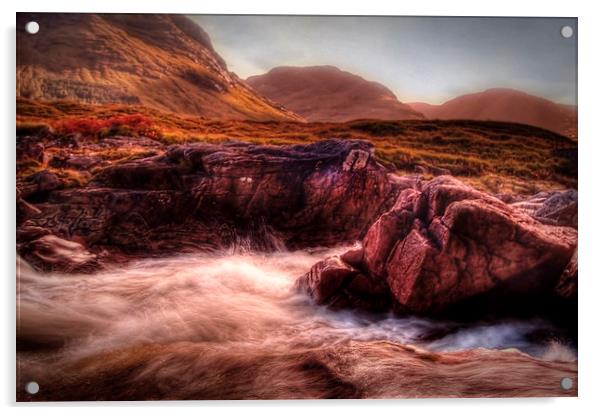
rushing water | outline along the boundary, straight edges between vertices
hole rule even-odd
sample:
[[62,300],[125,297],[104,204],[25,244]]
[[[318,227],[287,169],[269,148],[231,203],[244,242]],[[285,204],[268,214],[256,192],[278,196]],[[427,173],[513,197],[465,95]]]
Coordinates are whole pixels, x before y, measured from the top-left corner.
[[105,356],[116,350],[129,350],[140,345],[169,345],[169,354],[178,348],[203,346],[192,353],[209,355],[219,349],[224,360],[239,353],[249,356],[259,350],[272,356],[287,356],[298,351],[323,350],[356,342],[371,344],[382,341],[405,345],[411,344],[434,353],[482,348],[493,349],[515,348],[544,360],[575,361],[572,348],[540,340],[536,333],[552,329],[545,322],[534,320],[463,324],[412,317],[367,314],[356,311],[334,311],[314,305],[307,296],[294,290],[294,281],[322,258],[341,252],[342,248],[328,250],[264,253],[239,252],[146,259],[92,275],[44,275],[35,272],[25,264],[21,265],[18,287],[18,340],[26,351],[20,354],[21,371],[28,375],[51,365],[85,361],[94,356]]

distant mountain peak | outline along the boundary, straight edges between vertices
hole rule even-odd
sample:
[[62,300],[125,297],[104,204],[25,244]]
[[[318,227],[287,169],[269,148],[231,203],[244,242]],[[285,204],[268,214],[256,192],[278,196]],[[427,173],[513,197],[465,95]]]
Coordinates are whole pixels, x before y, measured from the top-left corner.
[[345,71],[330,65],[301,67],[295,66],[282,66],[273,68],[265,74],[249,77],[246,81],[251,87],[272,100],[299,114],[309,121],[329,121],[340,122],[363,118],[384,119],[416,119],[423,118],[421,114],[399,101],[393,92],[383,85],[379,83],[367,80],[358,75]]
[[577,138],[577,109],[573,106],[556,103],[547,99],[519,90],[510,88],[490,88],[483,91],[462,95],[449,100],[441,105],[435,105],[421,102],[409,103],[415,110],[423,113],[427,118],[438,119],[465,119],[503,121],[527,124],[543,128],[573,138]]

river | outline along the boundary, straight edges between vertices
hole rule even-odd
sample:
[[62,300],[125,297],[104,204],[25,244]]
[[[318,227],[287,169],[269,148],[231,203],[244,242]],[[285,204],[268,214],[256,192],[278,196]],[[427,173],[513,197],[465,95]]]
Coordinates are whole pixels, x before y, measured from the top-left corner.
[[[295,280],[321,259],[347,250],[348,247],[308,251],[261,253],[237,249],[221,252],[139,260],[92,275],[41,274],[19,261],[18,298],[18,387],[33,379],[40,383],[40,393],[34,397],[19,392],[20,399],[245,399],[352,397],[491,396],[507,394],[530,395],[530,391],[520,391],[523,367],[526,388],[537,372],[555,377],[532,391],[543,396],[565,393],[556,387],[561,376],[576,376],[576,351],[563,340],[541,335],[556,330],[543,320],[507,320],[467,323],[351,311],[334,311],[316,305],[304,294],[294,290]],[[487,387],[486,381],[498,381],[506,376],[514,378],[515,386]]]

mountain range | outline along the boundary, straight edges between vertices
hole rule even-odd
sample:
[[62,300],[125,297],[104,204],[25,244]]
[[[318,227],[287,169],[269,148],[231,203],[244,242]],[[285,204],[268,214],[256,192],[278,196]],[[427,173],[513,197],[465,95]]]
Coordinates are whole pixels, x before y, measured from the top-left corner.
[[[93,104],[134,104],[180,114],[206,117],[212,119],[330,122],[343,122],[359,119],[392,120],[435,119],[463,119],[505,121],[533,125],[573,138],[577,138],[577,107],[557,103],[513,89],[495,88],[456,97],[440,105],[419,102],[404,103],[386,86],[332,66],[276,67],[263,74],[242,80],[234,73],[229,71],[226,63],[213,47],[209,35],[193,21],[182,15],[132,14],[79,14],[17,13],[17,97],[40,101],[64,100]],[[37,21],[42,31],[35,35],[27,34],[23,27],[27,21]]]

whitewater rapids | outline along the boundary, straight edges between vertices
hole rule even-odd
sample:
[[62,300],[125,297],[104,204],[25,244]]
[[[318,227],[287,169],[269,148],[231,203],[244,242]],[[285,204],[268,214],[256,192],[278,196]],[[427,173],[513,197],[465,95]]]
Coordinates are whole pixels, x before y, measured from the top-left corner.
[[[305,295],[294,290],[295,280],[321,259],[345,251],[348,247],[307,251],[263,253],[235,250],[216,253],[145,259],[92,275],[39,274],[20,260],[18,266],[17,340],[18,398],[25,400],[240,399],[331,398],[383,398],[429,396],[538,396],[576,394],[559,388],[560,378],[569,376],[576,381],[576,358],[573,349],[559,342],[535,341],[536,334],[551,329],[546,322],[534,320],[463,324],[419,318],[368,314],[355,311],[333,311],[316,305]],[[40,384],[40,393],[31,396],[23,393],[24,385],[33,379]]]

